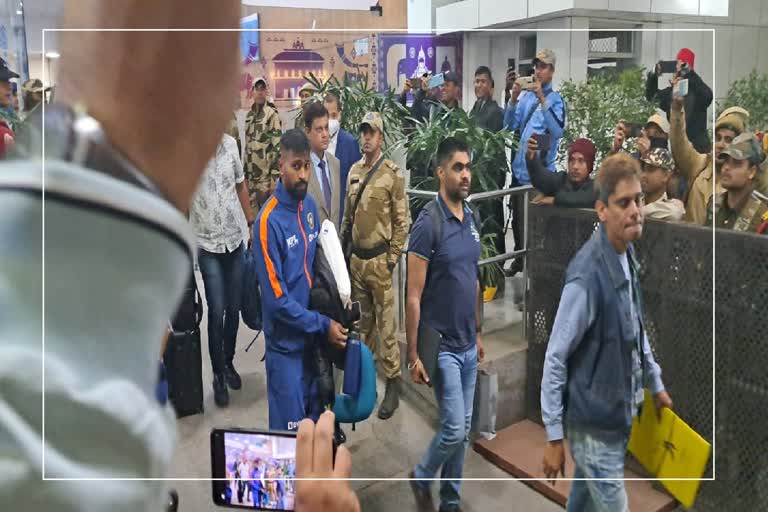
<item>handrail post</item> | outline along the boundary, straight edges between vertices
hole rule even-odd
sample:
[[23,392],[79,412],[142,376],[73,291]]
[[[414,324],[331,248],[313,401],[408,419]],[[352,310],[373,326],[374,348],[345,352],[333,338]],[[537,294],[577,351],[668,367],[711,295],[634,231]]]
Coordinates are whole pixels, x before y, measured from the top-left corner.
[[524,213],[523,217],[523,249],[525,253],[523,257],[523,283],[524,287],[523,292],[523,337],[527,342],[528,316],[528,299],[529,295],[528,268],[528,246],[529,242],[528,237],[529,211],[529,192],[527,189],[524,194],[524,205],[523,209]]

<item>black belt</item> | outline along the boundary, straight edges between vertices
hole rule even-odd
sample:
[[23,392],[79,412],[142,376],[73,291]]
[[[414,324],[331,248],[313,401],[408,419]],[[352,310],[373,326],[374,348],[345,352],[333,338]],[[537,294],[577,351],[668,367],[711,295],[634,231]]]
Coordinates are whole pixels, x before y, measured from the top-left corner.
[[355,247],[353,247],[353,254],[357,257],[362,260],[368,260],[373,259],[389,251],[389,244],[385,242],[375,247],[370,249],[366,249]]

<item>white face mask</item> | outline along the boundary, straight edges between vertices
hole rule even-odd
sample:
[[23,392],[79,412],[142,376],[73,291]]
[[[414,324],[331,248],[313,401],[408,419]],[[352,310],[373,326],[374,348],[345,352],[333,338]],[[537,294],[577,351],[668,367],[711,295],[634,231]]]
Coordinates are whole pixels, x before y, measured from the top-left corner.
[[340,128],[340,122],[336,119],[330,119],[329,122],[329,129],[330,137],[334,137],[338,132]]

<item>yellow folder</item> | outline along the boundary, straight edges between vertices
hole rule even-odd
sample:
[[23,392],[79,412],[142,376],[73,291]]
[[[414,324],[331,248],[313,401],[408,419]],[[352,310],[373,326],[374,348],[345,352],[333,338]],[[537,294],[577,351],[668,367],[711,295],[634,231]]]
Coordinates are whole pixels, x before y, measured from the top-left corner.
[[686,508],[690,508],[693,504],[700,485],[700,480],[678,481],[668,479],[683,478],[701,479],[703,475],[711,452],[711,445],[686,424],[682,419],[669,409],[663,409],[659,418],[650,393],[646,389],[644,406],[641,415],[635,418],[629,442],[628,449],[643,466],[647,470],[661,481],[665,488]]

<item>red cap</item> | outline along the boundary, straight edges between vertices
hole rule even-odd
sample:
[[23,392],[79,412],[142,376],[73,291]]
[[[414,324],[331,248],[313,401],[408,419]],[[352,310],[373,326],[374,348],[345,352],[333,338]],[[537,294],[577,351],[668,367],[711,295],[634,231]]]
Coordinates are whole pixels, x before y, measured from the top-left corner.
[[687,48],[684,48],[679,51],[677,55],[676,60],[686,62],[691,69],[694,69],[694,64],[695,56],[694,52]]
[[592,141],[584,138],[581,138],[574,141],[568,148],[568,153],[569,157],[573,152],[581,153],[586,161],[590,174],[593,170],[595,157],[596,155],[596,149]]

